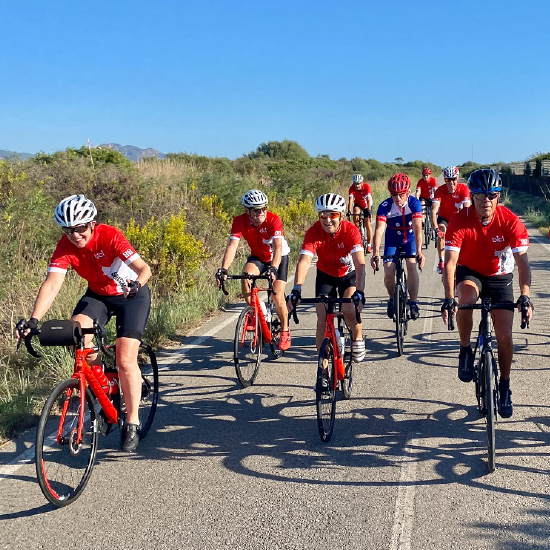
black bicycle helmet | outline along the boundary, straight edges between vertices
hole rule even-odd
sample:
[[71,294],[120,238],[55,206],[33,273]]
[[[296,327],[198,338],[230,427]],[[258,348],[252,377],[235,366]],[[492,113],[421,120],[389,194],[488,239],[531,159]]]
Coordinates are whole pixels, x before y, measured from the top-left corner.
[[500,192],[502,188],[502,181],[497,171],[492,169],[479,169],[472,172],[468,180],[468,184],[471,194],[478,193],[482,193],[486,194],[494,192]]

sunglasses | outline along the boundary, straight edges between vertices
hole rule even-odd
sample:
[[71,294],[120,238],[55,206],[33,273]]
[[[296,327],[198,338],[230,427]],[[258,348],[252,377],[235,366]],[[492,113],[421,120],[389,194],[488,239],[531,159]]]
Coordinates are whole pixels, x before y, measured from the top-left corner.
[[399,197],[403,198],[407,196],[409,194],[406,192],[402,193],[390,193],[392,197]]
[[85,232],[89,227],[89,224],[83,224],[73,227],[62,227],[63,232],[68,235],[70,235],[76,232],[77,233],[81,234]]
[[457,178],[444,178],[444,180],[446,183],[453,182],[457,182]]
[[338,218],[339,218],[340,214],[337,212],[323,212],[319,214],[319,218],[325,219],[329,219],[334,220]]
[[480,201],[484,201],[485,197],[492,201],[493,200],[497,198],[498,198],[499,194],[498,192],[493,192],[489,193],[475,193],[473,194],[474,198]]
[[262,207],[260,208],[251,208],[250,211],[251,213],[258,214],[262,213],[266,211],[267,211],[267,207]]

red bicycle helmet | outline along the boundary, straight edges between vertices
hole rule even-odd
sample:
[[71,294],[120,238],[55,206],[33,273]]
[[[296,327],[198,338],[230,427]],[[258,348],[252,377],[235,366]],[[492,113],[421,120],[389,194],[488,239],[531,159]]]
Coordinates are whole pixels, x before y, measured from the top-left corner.
[[424,167],[422,171],[422,175],[431,175],[432,173],[431,169],[428,167]]
[[408,175],[403,173],[397,173],[391,177],[388,181],[388,190],[393,194],[401,194],[410,191],[411,185],[410,179]]

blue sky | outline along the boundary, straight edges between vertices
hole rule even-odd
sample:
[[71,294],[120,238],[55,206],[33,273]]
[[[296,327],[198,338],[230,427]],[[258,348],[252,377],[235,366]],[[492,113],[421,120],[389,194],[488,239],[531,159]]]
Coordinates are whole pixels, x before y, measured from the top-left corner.
[[459,164],[472,159],[478,162],[523,160],[537,151],[550,151],[550,49],[546,22],[550,21],[550,1],[464,0],[460,2],[400,0],[372,1],[207,1],[139,1],[51,2],[19,0],[0,4],[0,148],[23,152],[52,151],[85,144],[88,136],[93,144],[110,143],[235,158],[256,149],[261,142],[289,139],[298,141],[311,155],[328,154],[332,157],[425,160],[441,165]]

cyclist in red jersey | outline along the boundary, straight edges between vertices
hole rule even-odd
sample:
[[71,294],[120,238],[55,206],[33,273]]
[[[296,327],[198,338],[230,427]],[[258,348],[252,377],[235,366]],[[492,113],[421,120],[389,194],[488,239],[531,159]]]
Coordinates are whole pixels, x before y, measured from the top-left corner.
[[432,176],[432,172],[430,168],[424,167],[422,171],[422,178],[418,180],[415,192],[416,198],[420,200],[423,206],[426,210],[431,211],[432,200],[438,187],[437,180]]
[[[358,304],[358,311],[361,311],[364,304],[365,265],[364,252],[359,231],[355,225],[342,218],[346,208],[345,199],[340,195],[329,193],[319,197],[316,202],[316,210],[320,218],[305,234],[300,257],[296,269],[292,294],[298,302],[301,298],[301,290],[314,255],[318,255],[315,296],[327,295],[351,298]],[[355,362],[363,361],[365,354],[365,345],[362,336],[362,323],[357,323],[354,304],[343,304],[342,311],[352,334],[352,357]],[[318,351],[324,339],[326,311],[324,304],[316,304],[317,320],[316,341]]]
[[438,227],[438,238],[437,245],[439,256],[439,261],[437,269],[438,273],[443,273],[443,258],[445,242],[445,234],[447,226],[453,215],[463,208],[471,206],[469,188],[464,184],[458,183],[459,175],[459,169],[455,166],[449,166],[444,169],[444,179],[446,184],[439,187],[435,192],[432,204],[432,224],[434,228]]
[[[49,265],[46,278],[39,291],[32,314],[26,325],[29,329],[36,328],[39,321],[49,309],[62,286],[67,270],[71,267],[88,282],[88,289],[75,308],[72,319],[79,322],[83,328],[91,328],[95,318],[103,327],[114,314],[117,320],[116,359],[126,406],[127,419],[123,441],[123,450],[134,451],[139,443],[139,419],[138,412],[141,395],[142,383],[138,360],[138,351],[150,310],[150,292],[147,283],[151,275],[151,269],[118,229],[95,221],[97,210],[93,203],[82,194],[64,198],[55,209],[54,218],[65,234],[58,243]],[[85,345],[90,346],[93,335],[85,335]],[[100,360],[96,355],[89,355],[91,365]]]
[[[514,300],[512,283],[514,260],[518,268],[520,295],[517,304],[519,311],[523,305],[528,305],[527,316],[532,317],[533,308],[530,299],[531,274],[527,254],[529,239],[526,228],[519,218],[508,209],[498,204],[502,183],[496,170],[482,169],[473,172],[468,181],[473,200],[473,208],[465,208],[453,217],[447,228],[445,251],[445,265],[443,275],[445,299],[442,309],[443,320],[446,324],[449,310],[456,312],[460,341],[458,376],[464,382],[470,382],[474,376],[473,352],[470,346],[470,338],[473,326],[473,310],[457,310],[454,291],[456,277],[458,304],[474,304],[480,297],[490,297],[494,303],[510,303],[513,309]],[[510,373],[513,355],[512,325],[513,319],[513,310],[498,309],[491,312],[498,348],[498,361],[500,369],[500,415],[506,419],[513,413],[510,386]]]
[[348,208],[347,214],[349,219],[352,211],[355,225],[359,227],[360,220],[359,216],[362,209],[364,215],[363,224],[366,232],[367,246],[366,253],[372,253],[372,248],[371,244],[372,240],[372,206],[373,202],[372,197],[371,186],[363,180],[362,174],[354,174],[352,178],[352,185],[349,189]]
[[[216,272],[216,277],[219,287],[221,279],[226,277],[229,269],[234,260],[240,239],[244,237],[250,248],[251,253],[242,272],[252,275],[257,275],[270,272],[274,280],[273,285],[274,290],[273,301],[278,316],[281,322],[281,333],[279,348],[284,351],[291,346],[291,338],[288,321],[288,312],[285,300],[285,289],[288,273],[288,255],[290,250],[283,234],[283,223],[277,215],[267,210],[268,198],[261,190],[249,190],[242,198],[241,202],[245,209],[245,213],[234,218],[228,243],[222,261],[222,267]],[[242,280],[242,292],[247,304],[250,304],[251,286],[249,281]]]

